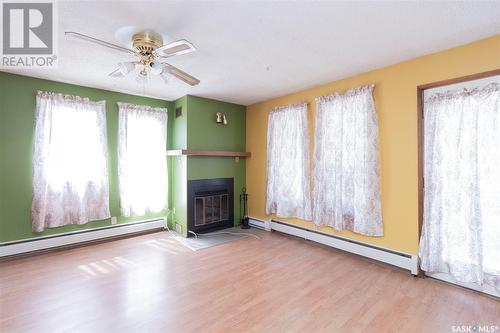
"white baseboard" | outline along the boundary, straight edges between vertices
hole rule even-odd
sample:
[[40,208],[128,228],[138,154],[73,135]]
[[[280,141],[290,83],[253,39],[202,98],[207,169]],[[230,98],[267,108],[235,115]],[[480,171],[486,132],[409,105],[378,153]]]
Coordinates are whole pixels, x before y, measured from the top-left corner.
[[268,231],[271,231],[270,223],[269,221],[265,221],[257,218],[251,217],[249,217],[249,225],[256,228]]
[[67,233],[41,237],[31,239],[9,242],[0,243],[0,257],[8,256],[47,249],[90,241],[108,238],[144,231],[156,229],[164,227],[165,223],[164,217],[150,220],[137,222],[128,223],[76,232]]
[[310,240],[348,252],[363,256],[409,270],[414,275],[418,275],[418,256],[376,246],[358,241],[354,241],[346,238],[324,233],[318,231],[310,230],[277,220],[270,220],[270,229]]

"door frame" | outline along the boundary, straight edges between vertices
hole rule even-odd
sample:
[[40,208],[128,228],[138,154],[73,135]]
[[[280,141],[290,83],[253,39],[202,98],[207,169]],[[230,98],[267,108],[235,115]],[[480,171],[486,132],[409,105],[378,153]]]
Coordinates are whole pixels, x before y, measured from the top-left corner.
[[[500,68],[494,70],[478,73],[460,77],[424,84],[417,86],[417,111],[418,143],[418,242],[420,247],[420,241],[423,223],[424,203],[424,91],[429,89],[475,80],[500,75]],[[418,264],[418,276],[423,277],[424,275]]]

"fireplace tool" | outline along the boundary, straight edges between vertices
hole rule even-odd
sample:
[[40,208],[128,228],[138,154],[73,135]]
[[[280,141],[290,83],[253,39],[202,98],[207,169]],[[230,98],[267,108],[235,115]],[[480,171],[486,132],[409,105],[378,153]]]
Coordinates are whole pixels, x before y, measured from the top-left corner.
[[250,228],[249,223],[249,219],[247,209],[248,194],[246,192],[246,188],[244,187],[242,188],[242,192],[240,195],[240,207],[241,227],[243,229],[248,229]]

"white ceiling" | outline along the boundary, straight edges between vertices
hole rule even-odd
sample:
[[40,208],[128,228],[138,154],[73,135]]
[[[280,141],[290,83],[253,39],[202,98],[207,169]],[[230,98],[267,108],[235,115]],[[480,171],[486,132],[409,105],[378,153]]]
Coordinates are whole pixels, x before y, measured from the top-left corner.
[[[486,2],[408,2],[404,1],[384,2],[277,2],[215,2],[211,1],[195,2],[95,1],[65,1],[58,4],[58,18],[59,67],[54,70],[15,70],[11,72],[99,88],[172,100],[189,94],[247,105],[423,55],[491,36],[500,32],[500,1]],[[132,59],[125,54],[76,40],[64,39],[64,31],[76,31],[118,44],[115,34],[117,30],[127,26],[153,28],[169,36],[172,40],[184,38],[196,45],[198,52],[174,58],[171,63],[202,80],[198,86],[191,87],[179,81],[164,85],[159,78],[144,87],[137,84],[133,78],[115,79],[107,76],[115,67],[117,62]]]

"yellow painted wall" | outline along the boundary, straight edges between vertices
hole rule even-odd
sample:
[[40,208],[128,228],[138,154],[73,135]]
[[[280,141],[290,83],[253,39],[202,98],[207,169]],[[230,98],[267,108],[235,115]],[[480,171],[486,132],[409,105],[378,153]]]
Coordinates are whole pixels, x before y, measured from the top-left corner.
[[[247,107],[246,132],[247,151],[252,152],[252,157],[247,160],[246,173],[250,216],[267,220],[276,217],[265,215],[266,171],[266,150],[267,114],[273,107],[306,101],[310,103],[309,115],[312,151],[313,122],[315,117],[315,98],[336,91],[340,92],[350,88],[375,83],[374,97],[379,118],[380,143],[382,211],[385,235],[381,237],[366,237],[347,231],[339,233],[328,227],[320,228],[323,231],[388,248],[415,254],[418,252],[418,197],[417,174],[417,100],[416,89],[417,85],[459,77],[500,68],[500,34],[492,37],[465,45],[369,72],[263,102]],[[315,229],[314,223],[296,219],[282,219],[308,228]],[[397,52],[396,45],[393,52]]]

